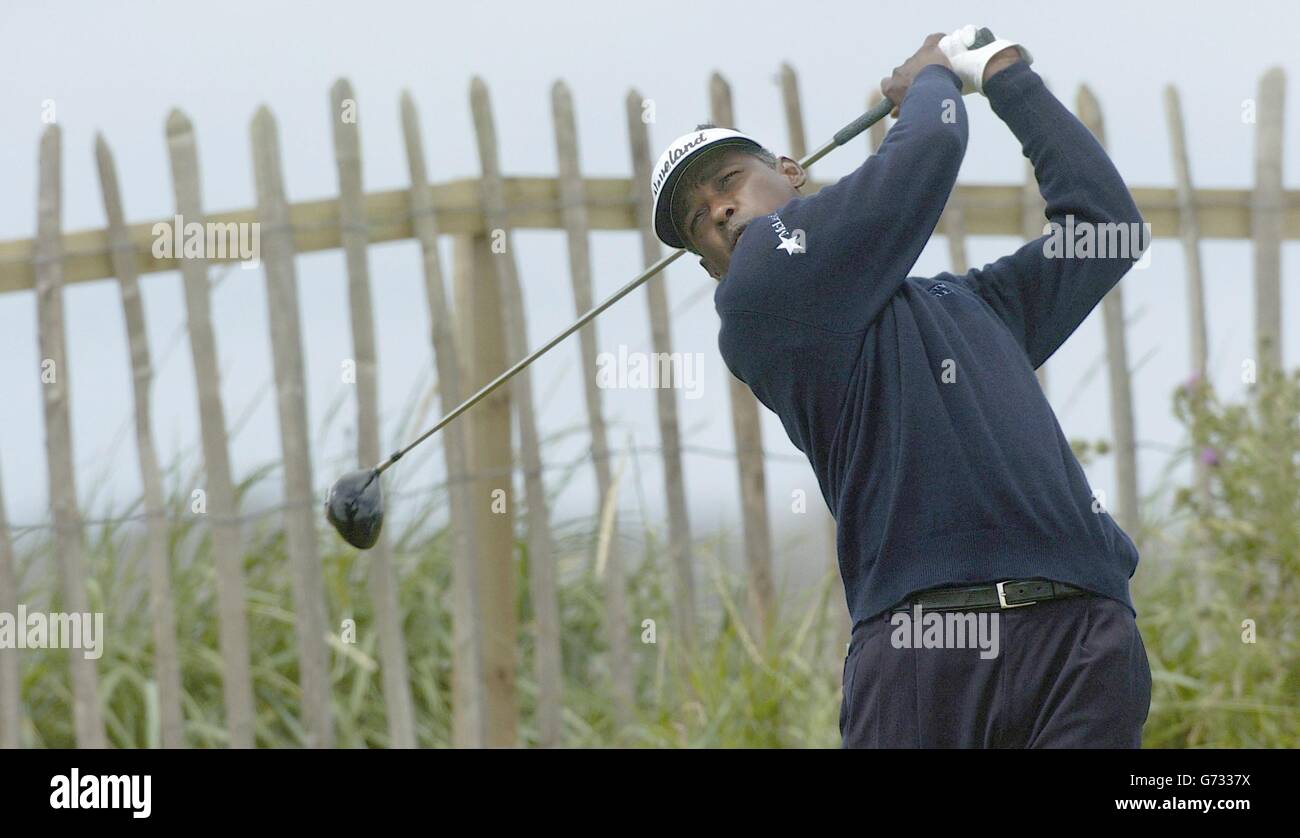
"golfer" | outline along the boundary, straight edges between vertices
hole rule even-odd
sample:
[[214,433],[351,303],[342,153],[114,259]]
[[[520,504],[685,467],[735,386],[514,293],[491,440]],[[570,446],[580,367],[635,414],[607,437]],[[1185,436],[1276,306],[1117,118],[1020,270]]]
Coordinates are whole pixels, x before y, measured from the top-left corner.
[[[703,126],[673,142],[652,173],[656,233],[666,244],[690,250],[715,280],[720,352],[731,372],[780,418],[789,438],[808,458],[837,525],[837,554],[853,628],[844,666],[840,729],[844,747],[1138,747],[1150,703],[1151,675],[1128,587],[1139,557],[1135,546],[1095,497],[1034,375],[1138,258],[1145,239],[1122,256],[1082,246],[1084,237],[1140,228],[1142,219],[1125,184],[1095,137],[1047,90],[1027,51],[1009,40],[967,50],[958,29],[956,46],[934,34],[880,85],[898,117],[878,151],[847,176],[807,197],[801,165],[736,131]],[[1061,252],[1044,237],[965,275],[909,276],[954,188],[969,134],[962,92],[982,92],[1032,163],[1049,222],[1074,231],[1079,247]],[[948,647],[945,633],[927,631],[924,644],[906,622],[934,612],[948,625],[993,619],[997,650]]]

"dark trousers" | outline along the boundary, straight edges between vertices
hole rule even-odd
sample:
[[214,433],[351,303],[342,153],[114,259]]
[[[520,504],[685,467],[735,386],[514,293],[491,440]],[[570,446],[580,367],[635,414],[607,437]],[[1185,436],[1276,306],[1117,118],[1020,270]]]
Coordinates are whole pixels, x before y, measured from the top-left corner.
[[986,613],[998,615],[998,655],[984,660],[980,648],[902,648],[901,629],[891,622],[891,611],[856,625],[844,666],[840,729],[844,748],[1138,748],[1150,705],[1152,672],[1133,614],[1120,601],[1090,594]]

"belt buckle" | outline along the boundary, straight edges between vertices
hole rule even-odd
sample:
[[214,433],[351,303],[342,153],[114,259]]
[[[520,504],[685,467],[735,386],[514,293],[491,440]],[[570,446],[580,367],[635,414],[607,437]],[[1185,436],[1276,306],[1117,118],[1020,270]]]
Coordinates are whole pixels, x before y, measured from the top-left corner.
[[1011,604],[1007,602],[1004,589],[1004,585],[1013,580],[999,582],[995,585],[997,592],[999,601],[1001,608],[1005,609],[1032,605],[1037,603],[1037,601],[1032,601],[1021,603]]

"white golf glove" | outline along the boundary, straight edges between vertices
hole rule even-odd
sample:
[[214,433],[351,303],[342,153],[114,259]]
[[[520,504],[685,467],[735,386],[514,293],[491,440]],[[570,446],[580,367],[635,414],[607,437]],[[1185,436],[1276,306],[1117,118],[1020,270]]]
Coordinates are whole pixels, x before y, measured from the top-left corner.
[[1032,64],[1033,59],[1029,50],[1013,41],[1002,39],[998,39],[982,47],[972,49],[979,27],[972,25],[967,25],[942,38],[938,45],[948,58],[953,70],[963,82],[962,93],[983,92],[983,80],[985,67],[992,56],[1009,47],[1017,47],[1026,63]]

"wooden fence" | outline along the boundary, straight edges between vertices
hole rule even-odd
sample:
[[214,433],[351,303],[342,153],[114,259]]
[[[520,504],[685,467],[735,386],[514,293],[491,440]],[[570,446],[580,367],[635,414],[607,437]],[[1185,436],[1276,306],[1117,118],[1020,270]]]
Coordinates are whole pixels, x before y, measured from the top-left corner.
[[[469,95],[481,168],[479,177],[430,184],[413,98],[403,93],[400,108],[410,187],[365,193],[354,93],[345,79],[330,90],[339,198],[288,203],[276,120],[266,107],[256,111],[251,127],[257,206],[209,215],[202,205],[195,131],[186,115],[174,110],[165,122],[177,213],[189,222],[259,224],[285,480],[284,525],[292,574],[304,744],[324,748],[335,742],[329,692],[326,612],[319,557],[320,506],[309,451],[295,255],[339,247],[345,253],[356,378],[357,462],[368,467],[381,459],[374,326],[367,248],[372,243],[413,238],[420,246],[440,402],[447,410],[527,352],[538,340],[528,333],[517,266],[508,239],[514,229],[564,230],[577,313],[594,302],[589,243],[593,231],[638,230],[646,266],[660,259],[661,247],[651,230],[648,187],[652,150],[640,92],[630,90],[625,101],[632,177],[585,177],[580,171],[572,95],[561,81],[552,87],[557,177],[507,177],[501,172],[488,88],[475,77]],[[63,233],[60,128],[51,124],[41,137],[36,237],[0,243],[0,292],[36,291],[51,518],[64,609],[88,610],[69,416],[69,380],[62,302],[64,286],[107,277],[119,280],[133,378],[136,439],[143,487],[161,745],[184,746],[179,664],[161,475],[150,429],[152,368],[139,287],[140,274],[181,271],[193,363],[216,583],[226,727],[231,747],[252,747],[254,706],[241,560],[241,535],[210,307],[209,266],[224,259],[154,255],[154,222],[127,223],[110,148],[101,136],[95,147],[107,225],[102,229]],[[489,512],[494,490],[515,510],[512,468],[521,469],[536,638],[537,726],[541,745],[561,744],[561,655],[557,576],[531,382],[526,372],[475,408],[474,422],[454,422],[441,436],[449,484],[453,575],[453,742],[463,746],[507,746],[517,743],[514,515]],[[1164,98],[1177,184],[1131,189],[1155,236],[1179,238],[1186,258],[1193,373],[1205,374],[1208,353],[1200,240],[1253,239],[1259,366],[1281,367],[1280,253],[1282,241],[1300,239],[1300,191],[1282,188],[1284,74],[1272,69],[1258,83],[1255,182],[1251,189],[1198,189],[1193,186],[1178,93],[1169,87]],[[730,394],[753,636],[761,638],[776,612],[772,543],[758,405],[748,388],[732,379]],[[683,444],[674,390],[656,392],[672,572],[673,628],[685,648],[694,642],[698,620],[689,505],[682,466]],[[967,269],[966,236],[1039,236],[1045,217],[1031,170],[1022,185],[959,185],[940,220],[955,272]],[[390,737],[397,748],[416,745],[413,706],[390,547],[383,538],[367,556]],[[1139,537],[1136,444],[1120,285],[1103,302],[1120,524]],[[626,725],[636,713],[624,560],[616,539],[607,538],[601,557],[609,684],[618,725]],[[593,467],[602,500],[614,491],[608,435],[596,380],[597,322],[579,332]],[[72,714],[78,746],[106,746],[95,661],[72,655]],[[0,747],[17,747],[21,715],[17,651],[0,648]],[[668,300],[661,280],[650,281],[645,296],[654,352],[673,352]],[[795,72],[784,65],[779,80],[792,157],[807,151]],[[12,541],[0,490],[0,611],[17,611]],[[737,126],[728,83],[717,74],[708,82],[712,122]],[[1075,112],[1105,143],[1100,104],[1086,87],[1079,89]],[[449,301],[436,245],[443,235],[454,237],[453,293]],[[868,151],[877,149],[886,129],[882,122],[868,134]]]

